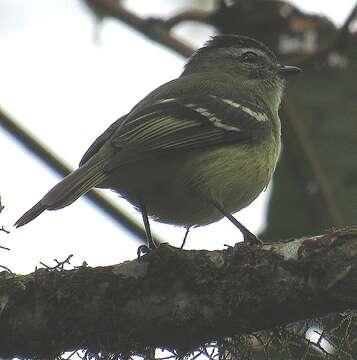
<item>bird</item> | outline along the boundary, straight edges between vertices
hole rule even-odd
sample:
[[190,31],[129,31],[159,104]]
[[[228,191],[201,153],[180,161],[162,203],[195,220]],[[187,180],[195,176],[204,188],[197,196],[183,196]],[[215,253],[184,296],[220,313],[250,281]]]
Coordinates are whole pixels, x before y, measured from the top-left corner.
[[149,218],[161,222],[188,228],[207,225],[226,217],[240,230],[247,243],[260,243],[259,239],[235,218],[232,214],[248,206],[268,186],[277,164],[281,146],[281,125],[278,112],[287,78],[291,75],[299,73],[301,69],[295,66],[281,65],[272,51],[264,44],[247,36],[224,34],[212,37],[189,58],[180,76],[162,85],[150,93],[127,113],[112,124],[97,138],[85,153],[78,167],[57,184],[38,202],[15,222],[15,226],[20,227],[30,222],[44,211],[61,209],[71,204],[94,187],[110,189],[129,201],[142,214],[147,240],[147,249],[157,248],[152,236]]

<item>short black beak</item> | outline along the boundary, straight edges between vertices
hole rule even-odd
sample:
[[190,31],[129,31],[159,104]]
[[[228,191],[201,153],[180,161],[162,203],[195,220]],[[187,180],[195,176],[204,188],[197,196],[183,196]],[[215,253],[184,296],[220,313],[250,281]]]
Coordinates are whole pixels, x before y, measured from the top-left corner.
[[278,72],[281,76],[286,77],[300,73],[303,70],[300,68],[295,66],[291,66],[283,65],[278,64]]

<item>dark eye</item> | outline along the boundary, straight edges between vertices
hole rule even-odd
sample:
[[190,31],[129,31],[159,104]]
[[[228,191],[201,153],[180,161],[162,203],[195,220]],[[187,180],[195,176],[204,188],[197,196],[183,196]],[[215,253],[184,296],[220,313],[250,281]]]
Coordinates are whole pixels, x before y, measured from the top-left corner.
[[253,64],[259,62],[259,56],[255,53],[251,51],[248,51],[243,54],[242,53],[241,59],[242,57],[242,62],[250,64]]

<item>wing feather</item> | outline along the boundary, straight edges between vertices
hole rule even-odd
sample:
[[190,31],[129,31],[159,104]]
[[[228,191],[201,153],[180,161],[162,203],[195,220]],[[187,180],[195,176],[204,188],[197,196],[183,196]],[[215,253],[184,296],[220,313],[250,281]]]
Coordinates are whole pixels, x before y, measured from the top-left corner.
[[212,96],[189,98],[183,97],[160,100],[133,113],[128,115],[111,139],[112,145],[117,149],[117,153],[108,163],[105,170],[110,171],[126,163],[138,160],[155,151],[170,150],[185,150],[215,146],[224,144],[241,143],[246,143],[250,140],[255,141],[271,131],[272,126],[269,114],[257,105],[246,102],[239,102],[210,95]]

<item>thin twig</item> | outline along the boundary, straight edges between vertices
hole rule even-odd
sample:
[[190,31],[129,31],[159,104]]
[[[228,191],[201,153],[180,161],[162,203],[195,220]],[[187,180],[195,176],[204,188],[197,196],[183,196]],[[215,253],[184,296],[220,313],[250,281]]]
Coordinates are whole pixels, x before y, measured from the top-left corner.
[[4,227],[3,225],[0,229],[0,231],[4,232],[8,234],[10,234],[10,231],[4,228]]
[[192,226],[188,226],[187,228],[186,226],[186,231],[181,245],[180,248],[183,249],[186,243],[187,238],[190,230]]
[[67,358],[64,359],[66,360],[70,360],[72,356],[78,352],[78,349],[74,350]]
[[3,265],[0,265],[0,268],[2,268],[9,272],[11,274],[13,274],[13,272],[7,267]]
[[42,262],[39,263],[47,269],[50,270],[56,270],[63,271],[64,269],[65,264],[70,264],[70,260],[73,256],[73,254],[71,254],[63,261],[59,261],[56,259],[53,260],[58,264],[52,267],[51,267]]
[[1,195],[0,198],[0,213],[4,210],[5,206],[3,206],[1,200]]
[[[2,231],[8,234],[11,232],[7,230],[6,230],[3,225],[0,229],[0,231]],[[4,207],[1,202],[1,195],[0,198],[0,214],[4,208]],[[11,249],[0,245],[0,249],[11,251],[9,250]]]
[[325,334],[323,330],[322,334],[318,333],[320,336],[317,342],[313,341],[294,332],[286,328],[281,331],[287,336],[286,340],[291,340],[294,338],[298,341],[299,345],[302,345],[302,343],[306,343],[307,346],[312,346],[312,348],[314,348],[318,349],[326,355],[329,356],[332,354],[328,351],[322,346],[321,345],[321,341],[324,340],[329,344],[332,346],[336,346],[330,342],[325,336]]

